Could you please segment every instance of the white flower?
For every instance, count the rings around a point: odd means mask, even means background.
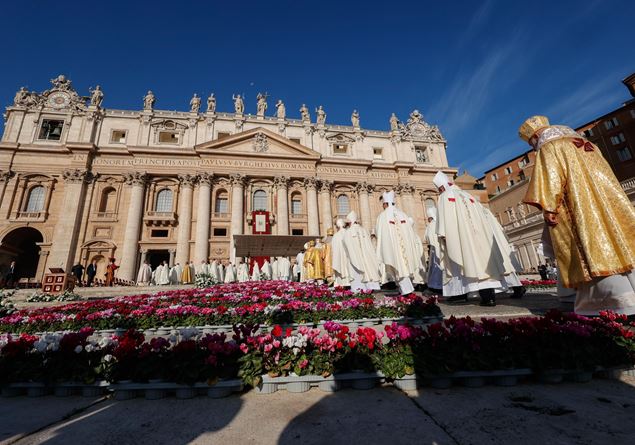
[[[106,354],[103,358],[103,359],[105,362],[109,362],[113,360],[114,357],[110,354]]]
[[[83,348],[82,345],[78,345],[74,350],[75,353],[79,353],[82,352]]]
[[[92,344],[87,344],[85,348],[86,352],[94,352],[92,351],[96,350],[96,346]]]

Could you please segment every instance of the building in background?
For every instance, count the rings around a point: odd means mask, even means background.
[[[284,104],[278,99],[274,112],[267,114],[267,96],[258,94],[255,114],[247,114],[244,98],[234,95],[234,112],[217,111],[214,94],[205,99],[194,94],[186,112],[155,109],[156,97],[149,90],[138,111],[103,108],[104,93],[98,86],[87,96],[80,95],[63,75],[51,80],[51,88],[39,93],[20,88],[5,114],[6,120],[0,147],[0,266],[17,257],[22,277],[40,279],[45,268],[60,267],[68,271],[76,261],[85,264],[97,259],[102,277],[108,258],[115,257],[121,266],[118,277],[132,281],[140,261],[182,263],[216,258],[234,261],[233,235],[256,233],[255,212],[269,216],[262,228],[273,235],[324,235],[337,219],[356,209],[364,226],[373,231],[377,215],[383,210],[379,199],[383,191],[396,190],[398,205],[415,219],[418,232],[423,235],[427,222],[425,207],[435,206],[438,193],[431,180],[439,169],[453,176],[457,170],[447,166],[446,141],[438,127],[428,124],[417,109],[403,123],[393,114],[388,121],[390,131],[362,129],[358,112],[351,114],[351,125],[327,124],[324,108],[315,108],[312,121],[309,109],[303,105],[297,118],[289,118]]]

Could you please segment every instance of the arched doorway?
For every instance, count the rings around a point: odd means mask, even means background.
[[[38,244],[43,242],[43,236],[39,231],[31,227],[23,227],[12,230],[4,237],[0,245],[0,266],[3,271],[7,269],[11,261],[15,260],[18,278],[32,278],[36,277],[40,255],[40,248]]]

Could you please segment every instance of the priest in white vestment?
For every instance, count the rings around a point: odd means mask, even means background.
[[[217,270],[218,268],[218,274],[219,282],[224,282],[225,275],[226,269],[224,264],[220,262],[218,264]]]
[[[260,268],[257,261],[254,261],[254,264],[252,270],[251,281],[260,281],[261,279],[261,273]]]
[[[303,283],[306,279],[306,269],[304,266],[304,256],[306,251],[309,247],[309,243],[305,243],[303,247],[303,250],[299,252],[296,256],[296,263],[299,267],[299,281]]]
[[[265,280],[272,280],[273,272],[271,264],[268,259],[266,259],[263,264],[262,271]]]
[[[136,284],[139,286],[146,286],[151,282],[152,278],[152,270],[150,266],[147,261],[144,261],[139,270],[137,276]]]
[[[382,198],[384,210],[377,218],[376,228],[377,246],[376,250],[378,261],[384,264],[385,281],[396,281],[402,295],[412,293],[414,289],[411,280],[417,268],[419,261],[415,254],[415,250],[411,248],[416,243],[414,234],[407,215],[395,206],[395,196],[393,191],[382,194]]]
[[[441,263],[444,273],[443,294],[450,301],[467,300],[469,293],[478,291],[481,298],[481,306],[495,306],[495,290],[506,290],[507,286],[504,276],[514,270],[506,270],[504,256],[496,243],[491,225],[486,219],[482,206],[478,200],[452,183],[444,173],[439,171],[433,181],[441,193],[438,202],[438,218],[436,231],[441,245]]]
[[[246,262],[242,262],[238,265],[237,274],[237,281],[240,282],[245,282],[249,281],[249,270],[248,265]]]
[[[423,285],[425,282],[426,272],[425,259],[425,255],[422,241],[416,231],[415,222],[412,217],[408,217],[408,220],[413,230],[415,239],[415,243],[412,247],[414,251],[413,255],[417,258],[419,258],[419,263],[417,266],[413,276],[412,282],[416,284]]]
[[[218,265],[218,261],[217,260],[213,260],[211,264],[209,266],[209,273],[212,278],[215,282],[221,282],[220,277]]]
[[[360,225],[358,221],[358,217],[355,211],[351,211],[346,217],[349,227],[345,232],[343,240],[350,264],[351,290],[355,291],[360,290],[379,290],[380,286],[379,282],[381,277],[379,265],[368,230]]]
[[[279,262],[277,258],[271,257],[271,264],[272,274],[271,279],[274,280],[278,280],[280,279],[279,270]]]
[[[208,266],[206,261],[204,260],[202,260],[200,264],[196,267],[195,274],[197,275],[206,274],[206,276],[209,272]]]
[[[279,257],[277,263],[278,275],[278,279],[288,281],[291,279],[291,263],[287,257]]]
[[[162,264],[157,267],[155,275],[156,285],[166,285],[170,284],[170,268],[165,260]]]
[[[425,240],[429,247],[429,256],[427,274],[427,284],[428,288],[441,291],[443,284],[443,272],[440,265],[440,261],[439,257],[440,253],[440,247],[438,237],[436,233],[436,226],[437,212],[436,208],[427,208],[428,224],[425,233]]]
[[[232,283],[236,281],[236,274],[234,268],[234,266],[230,263],[228,263],[225,269],[224,278],[224,283]]]
[[[180,263],[176,263],[176,265],[170,269],[170,284],[174,285],[179,284],[180,284],[183,271],[183,269]]]
[[[346,287],[351,285],[351,279],[352,275],[351,264],[345,244],[345,239],[347,230],[345,221],[341,218],[336,221],[337,232],[333,235],[331,240],[332,260],[332,266],[334,274],[334,286]]]

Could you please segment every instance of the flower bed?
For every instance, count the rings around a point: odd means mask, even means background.
[[[214,286],[206,289],[186,289],[162,292],[152,295],[139,295],[93,301],[86,301],[53,307],[19,310],[0,319],[0,332],[40,332],[77,330],[87,326],[96,329],[136,328],[141,330],[166,326],[186,326],[229,325],[243,323],[278,324],[301,323],[316,323],[326,320],[342,320],[347,319],[440,316],[440,310],[434,297],[424,299],[414,295],[387,297],[377,302],[370,293],[355,293],[341,289],[332,290],[327,287],[315,284],[280,281],[254,283],[237,283]]]
[[[557,280],[521,280],[521,284],[530,290],[551,290],[556,288],[557,284]]]
[[[264,392],[273,392],[279,384],[298,383],[293,390],[301,393],[313,384],[333,389],[343,380],[359,381],[357,387],[373,387],[378,380],[394,380],[399,387],[416,386],[417,380],[427,380],[435,387],[445,387],[457,378],[469,386],[478,386],[488,379],[533,373],[542,378],[565,372],[585,373],[590,376],[600,368],[632,367],[635,362],[635,344],[633,332],[625,317],[608,313],[595,319],[553,311],[541,318],[520,318],[503,322],[484,318],[480,324],[469,318],[452,318],[426,327],[392,324],[381,331],[368,327],[360,327],[354,330],[335,322],[325,322],[325,331],[300,325],[297,332],[275,325],[271,332],[257,334],[258,325],[237,325],[231,338],[223,334],[202,334],[195,329],[182,329],[180,342],[175,337],[146,340],[143,334],[132,329],[117,337],[94,339],[91,327],[64,334],[22,335],[16,338],[6,334],[0,338],[0,386],[9,389],[26,382],[33,384],[71,386],[73,382],[93,385],[101,380],[120,385],[161,382],[161,388],[143,387],[147,390],[183,389],[180,385],[196,385],[200,389],[222,381],[236,389],[235,378]]]

